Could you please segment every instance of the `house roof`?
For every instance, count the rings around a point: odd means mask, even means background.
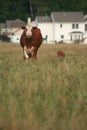
[[[39,22],[52,22],[52,20],[50,16],[36,16],[35,20],[37,20]]]
[[[51,15],[53,18],[55,22],[84,22],[84,14],[81,12],[52,12]]]
[[[20,27],[26,25],[26,23],[19,19],[15,19],[17,20],[7,20],[6,22],[6,26],[7,28],[16,27]]]

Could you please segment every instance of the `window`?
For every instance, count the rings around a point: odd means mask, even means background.
[[[72,28],[75,29],[75,24],[72,24]]]
[[[72,29],[78,29],[79,28],[79,24],[72,24]]]
[[[60,24],[60,28],[62,28],[62,24]]]
[[[80,28],[79,27],[78,23],[77,25],[76,23],[76,29]]]
[[[64,35],[61,35],[61,39],[65,38],[64,37]]]

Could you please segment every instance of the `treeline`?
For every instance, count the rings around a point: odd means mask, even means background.
[[[27,17],[32,17],[33,20],[35,16],[40,15],[51,15],[49,14],[53,11],[82,11],[85,15],[87,12],[87,0],[0,0],[0,23],[3,22],[5,22],[7,20],[20,18],[22,20],[26,21],[27,19]]]

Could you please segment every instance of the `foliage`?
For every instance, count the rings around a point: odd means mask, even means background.
[[[3,130],[59,130],[87,130],[87,45],[77,45],[79,44],[65,45],[60,44],[58,45],[42,45],[38,52],[38,57],[36,60],[32,60],[24,62],[22,55],[22,49],[19,45],[15,44],[9,44],[1,43],[0,46],[0,129]],[[61,50],[65,52],[65,59],[61,59],[60,57],[57,57],[57,50]]]
[[[87,11],[87,0],[70,0],[72,1],[68,0],[53,0],[55,1],[51,0],[3,0],[5,1],[1,0],[0,1],[0,22],[4,22],[9,19],[12,20],[10,19],[15,19],[19,18],[25,21],[26,21],[27,17],[31,17],[31,15],[33,20],[35,16],[40,15],[51,15],[49,14],[53,11],[83,11],[86,15]],[[30,8],[32,5],[33,15],[32,17],[32,15],[31,8]]]

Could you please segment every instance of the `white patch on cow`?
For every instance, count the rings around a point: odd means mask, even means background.
[[[29,59],[29,55],[28,54],[34,55],[33,54],[33,50],[37,47],[32,46],[32,47],[27,49],[26,44],[24,47],[24,57],[27,59]]]
[[[33,45],[29,50],[29,51],[33,56],[33,51],[35,48]]]
[[[29,57],[27,53],[27,49],[25,45],[24,47],[24,56],[27,60]]]
[[[31,37],[32,35],[32,28],[33,28],[32,24],[28,24],[26,27],[26,35],[27,37]]]
[[[32,53],[35,48],[33,45],[29,50],[30,53]]]
[[[26,51],[24,49],[24,56],[27,60],[29,57]]]

